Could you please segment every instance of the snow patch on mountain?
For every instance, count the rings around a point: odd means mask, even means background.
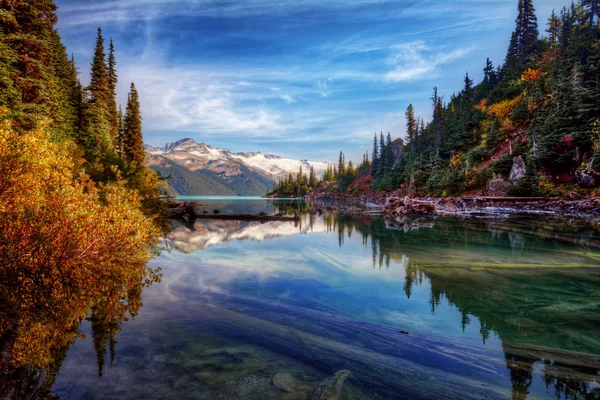
[[[147,154],[160,156],[173,161],[191,170],[207,169],[216,172],[223,172],[224,168],[230,167],[237,170],[240,164],[265,176],[275,181],[281,177],[287,176],[290,172],[296,174],[301,166],[307,175],[312,166],[317,176],[322,176],[327,169],[329,164],[325,162],[314,162],[306,160],[298,160],[257,152],[233,153],[226,149],[219,149],[203,143],[196,143],[192,138],[186,138],[174,142],[168,143],[163,147],[145,146]]]

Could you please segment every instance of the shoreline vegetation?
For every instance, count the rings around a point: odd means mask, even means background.
[[[14,0],[0,3],[0,197],[0,384],[1,398],[30,398],[38,391],[41,398],[48,394],[68,349],[81,334],[78,328],[84,319],[91,321],[93,342],[100,355],[114,349],[115,338],[123,321],[136,315],[141,303],[141,289],[161,279],[160,270],[150,268],[146,263],[157,254],[154,247],[166,226],[166,205],[158,198],[162,194],[160,177],[143,165],[144,155],[140,106],[136,86],[131,84],[125,112],[116,103],[117,63],[112,39],[106,55],[102,31],[98,29],[89,85],[84,87],[79,80],[75,59],[68,57],[55,26],[57,22],[56,5],[51,1]],[[104,359],[99,360],[100,374]]]
[[[307,174],[301,170],[279,181],[266,197],[304,197],[330,199],[357,199],[381,205],[407,198],[413,202],[429,202],[441,212],[485,211],[490,208],[520,211],[599,215],[600,174],[600,8],[596,1],[578,1],[553,12],[546,26],[545,35],[541,37],[532,0],[520,0],[518,4],[518,15],[504,62],[495,67],[490,59],[485,60],[483,80],[476,85],[467,72],[462,91],[445,98],[434,87],[431,98],[432,114],[426,120],[417,116],[411,103],[406,110],[406,133],[403,138],[393,139],[390,133],[375,133],[371,154],[365,153],[359,166],[347,160],[341,151],[338,163],[329,167],[322,178],[317,178],[312,170]],[[530,197],[548,199],[537,202],[500,201],[487,205],[476,205],[474,199]],[[399,213],[403,210],[389,208],[385,211]]]

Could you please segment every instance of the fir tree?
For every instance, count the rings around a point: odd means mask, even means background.
[[[511,37],[505,61],[505,68],[510,74],[514,75],[518,74],[521,69],[521,61],[519,53],[519,48],[517,32],[513,30]]]
[[[115,145],[115,149],[117,150],[118,154],[122,156],[123,152],[123,144],[124,140],[125,128],[124,116],[123,114],[121,105],[119,105],[118,118],[118,134],[117,139]]]
[[[407,143],[411,144],[415,141],[416,133],[418,128],[417,123],[414,112],[413,104],[410,104],[407,109],[405,115],[406,119],[407,133]]]
[[[554,10],[552,10],[552,13],[548,23],[548,28],[546,31],[549,35],[549,41],[552,46],[556,46],[559,41],[559,37],[561,30],[561,24],[560,20],[556,15]]]
[[[309,175],[309,179],[308,184],[310,188],[315,189],[317,186],[317,179],[314,171],[314,167],[312,166],[311,166]]]
[[[371,174],[374,176],[376,173],[378,165],[379,155],[378,144],[377,139],[377,135],[376,133],[374,134],[373,145],[372,155]]]
[[[105,60],[104,41],[101,29],[98,29],[95,52],[93,61],[91,65],[91,77],[90,84],[88,88],[90,94],[89,105],[89,117],[88,126],[86,127],[87,133],[90,137],[86,142],[92,148],[88,148],[89,159],[93,159],[99,154],[106,154],[113,148],[111,116],[109,108],[110,86],[109,77]]]
[[[586,12],[586,14],[590,28],[594,27],[600,17],[600,0],[582,0],[582,4]]]
[[[340,150],[338,165],[338,173],[340,176],[344,176],[346,171],[345,170],[344,156],[342,152]]]
[[[66,54],[54,27],[57,21],[55,4],[50,0],[14,0],[0,2],[0,89],[0,106],[5,106],[9,113],[8,117],[15,121],[15,126],[23,130],[34,130],[40,120],[50,119],[53,133],[60,132],[65,129],[70,130],[71,108],[67,102],[70,98],[68,91],[62,84],[75,84],[66,80],[72,78]]]
[[[108,69],[108,111],[110,119],[111,129],[110,136],[114,146],[117,147],[119,139],[118,137],[119,133],[119,117],[116,100],[116,89],[118,81],[116,66],[115,50],[112,38],[110,40],[108,61],[107,65]]]
[[[465,102],[469,102],[473,100],[474,93],[473,86],[473,82],[474,81],[469,78],[468,71],[465,76],[464,82],[463,97],[463,98]]]
[[[486,83],[486,84],[490,82],[493,72],[494,74],[494,69],[492,61],[488,58],[487,57],[486,64],[486,65],[483,70],[484,74],[484,81],[482,82]]]
[[[129,164],[142,164],[145,156],[143,144],[142,129],[142,121],[138,93],[135,87],[134,83],[132,83],[128,97],[128,103],[126,109],[123,140],[123,150],[122,150],[124,158]]]
[[[532,0],[519,0],[518,5],[518,15],[515,21],[516,27],[510,43],[509,52],[509,56],[507,56],[507,63],[512,74],[520,74],[524,67],[537,57],[538,49],[538,38],[539,34],[537,20]]]

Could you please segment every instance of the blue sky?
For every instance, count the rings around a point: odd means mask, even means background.
[[[125,103],[129,82],[134,81],[140,93],[146,143],[158,146],[185,137],[234,151],[257,151],[318,161],[336,160],[341,149],[349,159],[359,160],[370,149],[374,132],[391,132],[393,138],[405,136],[404,112],[411,102],[419,115],[430,119],[429,97],[435,85],[446,98],[462,88],[465,71],[478,82],[487,56],[496,64],[503,61],[517,11],[517,0],[185,0],[57,0],[59,20],[58,29],[69,52],[74,54],[84,83],[89,81],[89,69],[98,25],[115,42],[119,76],[118,95],[120,103]],[[560,10],[567,0],[534,0],[541,32],[553,8]]]

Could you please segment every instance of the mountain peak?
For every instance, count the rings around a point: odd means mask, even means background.
[[[170,151],[176,147],[180,146],[184,144],[196,145],[197,143],[191,138],[184,138],[174,142],[170,142],[165,145],[164,150],[165,151]]]

